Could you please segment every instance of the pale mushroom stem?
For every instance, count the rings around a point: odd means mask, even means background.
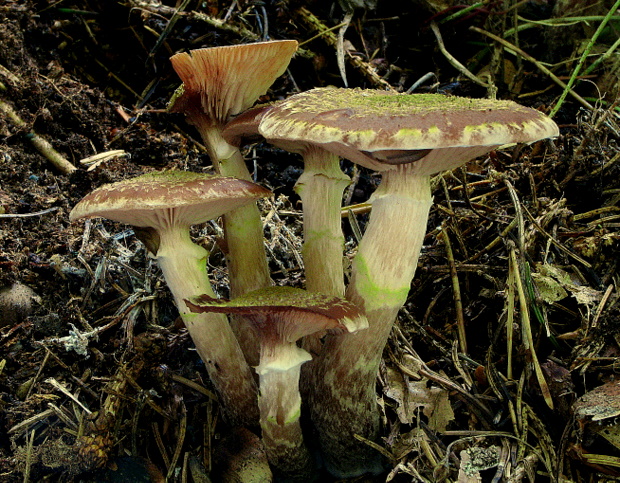
[[[257,203],[252,203],[226,213],[223,217],[224,230],[226,238],[226,259],[229,275],[231,298],[237,297],[254,290],[271,286],[272,284],[264,243],[263,225]],[[251,177],[239,148],[231,145],[223,138],[221,126],[210,123],[200,123],[196,119],[194,122],[206,144],[207,149],[217,171],[221,175],[252,181]],[[253,330],[241,316],[231,316],[231,324],[241,347],[250,365],[258,365],[259,345]]]
[[[313,365],[310,384],[314,386],[309,401],[312,420],[318,431],[321,448],[327,469],[340,478],[381,471],[380,459],[376,451],[355,439],[355,433],[371,441],[376,441],[379,433],[379,415],[376,402],[375,383],[382,352],[399,309],[405,303],[416,268],[426,229],[428,215],[432,202],[429,176],[416,174],[414,165],[399,165],[383,173],[382,182],[370,199],[373,207],[367,227],[353,262],[352,278],[346,293],[347,298],[365,311],[369,324],[368,330],[342,336],[328,336],[322,352]]]
[[[259,418],[257,403],[257,388],[250,368],[232,331],[225,315],[213,313],[190,314],[183,300],[201,294],[215,296],[209,283],[206,268],[208,251],[192,242],[189,233],[189,226],[179,226],[166,230],[159,230],[160,237],[157,260],[190,335],[202,360],[205,364],[209,375],[225,410],[233,424],[255,427]]]
[[[343,193],[350,180],[341,170],[339,157],[317,146],[311,145],[304,151],[304,170],[297,182],[295,188],[302,201],[304,242],[302,250],[307,290],[344,298],[344,273],[343,262],[344,236],[342,231],[341,208]],[[320,352],[320,334],[310,334],[303,339],[303,347],[312,354]],[[309,371],[312,361],[304,367],[303,372]],[[302,393],[306,393],[308,389],[303,382]]]
[[[341,207],[344,190],[350,182],[349,177],[343,173],[340,167],[339,157],[319,147],[310,145],[304,153],[304,170],[294,187],[302,200],[303,216],[304,243],[302,252],[304,261],[307,291],[340,297],[344,296],[344,281],[343,260],[344,238],[342,230]]]
[[[298,358],[298,352],[302,357],[299,363],[287,369],[269,369],[261,370],[261,366],[268,364],[264,356],[261,356],[261,364],[257,369],[259,376],[260,397],[258,401],[262,436],[268,459],[278,474],[287,481],[310,481],[314,468],[314,461],[304,441],[299,419],[301,412],[301,399],[299,391],[300,367],[303,362],[310,359],[310,355],[292,343],[284,344],[280,343],[270,349],[272,361],[291,359],[290,353],[294,353],[293,357]]]

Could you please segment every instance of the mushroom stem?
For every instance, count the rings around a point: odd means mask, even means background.
[[[350,180],[340,169],[339,157],[317,146],[309,145],[304,154],[304,171],[297,181],[295,188],[302,201],[304,233],[303,257],[305,266],[306,290],[339,297],[344,297],[344,283],[343,260],[344,238],[342,231],[341,208],[343,193]]]
[[[309,144],[303,153],[304,169],[294,188],[302,200],[304,241],[302,252],[307,290],[344,298],[345,293],[343,260],[344,240],[342,229],[341,207],[344,189],[350,182],[350,178],[341,171],[339,157],[313,144]],[[321,353],[322,347],[320,338],[323,334],[317,333],[304,336],[302,347],[312,354]],[[312,370],[314,360],[304,365],[302,370],[301,391],[306,401],[313,387],[307,383],[307,373]]]
[[[311,359],[309,354],[294,343],[270,347],[270,356],[265,355],[267,351],[263,350],[261,357],[261,363],[256,369],[259,375],[260,396],[258,401],[262,436],[268,459],[280,477],[287,481],[296,481],[303,482],[310,481],[314,470],[314,461],[304,441],[299,419],[301,412],[301,399],[299,391],[300,368],[303,363]],[[282,366],[282,361],[294,361],[291,367]],[[268,367],[271,363],[282,367],[280,368]]]
[[[256,203],[252,203],[230,211],[223,216],[223,222],[226,241],[226,259],[229,275],[230,289],[232,298],[242,295],[251,291],[267,287],[272,285],[264,244],[264,237],[262,220]],[[231,145],[222,137],[222,127],[211,123],[199,123],[199,119],[193,120],[205,143],[211,159],[218,173],[223,176],[228,176],[251,181],[251,176],[239,148]],[[230,319],[233,330],[250,365],[258,364],[259,345],[254,332],[243,318],[235,315]]]
[[[190,313],[183,300],[201,293],[215,296],[209,283],[206,268],[208,251],[192,242],[189,233],[189,226],[177,226],[172,230],[161,230],[157,258],[158,262],[186,326],[200,356],[205,363],[210,378],[232,423],[245,426],[254,427],[259,419],[257,403],[257,388],[251,371],[225,315],[213,313]]]
[[[369,324],[368,330],[344,336],[328,336],[322,352],[313,365],[310,384],[314,386],[309,401],[312,420],[317,429],[325,463],[330,472],[339,477],[350,477],[369,472],[377,473],[382,469],[378,452],[354,438],[355,433],[370,441],[376,441],[379,433],[379,415],[376,404],[375,383],[382,352],[397,314],[406,300],[424,238],[428,215],[432,202],[429,176],[416,173],[414,165],[398,165],[383,173],[382,182],[371,198],[373,208],[365,233],[353,262],[352,278],[346,293],[348,299],[366,312]]]
[[[385,344],[395,316],[406,300],[415,271],[426,231],[428,215],[432,202],[430,187],[430,176],[417,174],[414,164],[398,165],[382,174],[382,180],[380,185],[371,197],[372,209],[370,218],[353,263],[352,279],[347,291],[347,298],[362,306],[366,313],[391,309],[393,316],[381,333],[370,336],[374,339],[375,335],[383,335]]]

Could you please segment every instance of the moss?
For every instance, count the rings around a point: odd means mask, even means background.
[[[292,287],[282,286],[264,288],[247,293],[228,301],[220,299],[199,298],[193,301],[198,305],[204,307],[227,307],[232,313],[239,309],[246,313],[267,313],[278,311],[295,309],[314,313],[335,319],[348,315],[356,317],[360,311],[352,304],[343,299]]]
[[[184,84],[182,84],[176,88],[173,94],[167,103],[166,109],[170,112],[175,112],[175,109],[178,109],[177,103],[183,96],[185,92],[185,88]]]
[[[155,171],[141,175],[133,179],[133,182],[139,183],[143,182],[162,183],[175,183],[182,184],[197,180],[203,180],[212,178],[215,176],[202,173],[198,173],[186,171],[167,170],[165,171]]]
[[[439,111],[452,112],[463,110],[469,110],[484,111],[490,109],[496,110],[500,109],[513,110],[520,107],[513,102],[448,96],[437,94],[400,94],[381,91],[353,89],[332,89],[326,88],[308,91],[307,95],[299,95],[294,99],[284,103],[285,107],[293,112],[300,112],[321,113],[322,117],[328,116],[332,113],[342,117],[348,114],[351,118],[363,116],[377,115],[384,116],[401,116],[422,115],[428,112],[435,112]]]

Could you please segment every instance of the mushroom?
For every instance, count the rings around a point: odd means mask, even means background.
[[[342,298],[330,296],[289,287],[270,287],[247,293],[230,301],[215,299],[207,295],[198,296],[186,301],[191,311],[200,312],[207,311],[242,314],[256,330],[260,343],[260,364],[255,368],[259,376],[260,395],[259,399],[260,423],[267,456],[277,474],[288,481],[309,481],[312,477],[314,462],[304,442],[300,424],[301,400],[299,389],[300,366],[311,359],[311,355],[296,345],[296,340],[318,331],[328,331],[332,333],[351,333],[367,327],[366,318],[358,307]]]
[[[166,171],[151,173],[100,187],[83,198],[69,214],[72,221],[82,218],[102,217],[132,225],[145,241],[148,249],[155,255],[190,335],[220,397],[225,411],[233,423],[251,426],[258,422],[256,399],[257,391],[253,376],[225,316],[214,314],[190,314],[183,302],[185,298],[204,293],[214,295],[206,272],[207,250],[191,241],[189,226],[218,217],[224,213],[271,194],[269,190],[245,180],[190,172]]]
[[[358,434],[369,440],[376,440],[379,430],[379,420],[375,400],[375,380],[383,349],[398,312],[406,300],[422,245],[431,203],[430,176],[441,171],[453,169],[506,143],[528,143],[558,135],[558,126],[541,112],[507,101],[451,97],[435,94],[402,94],[373,90],[321,88],[295,95],[295,107],[278,119],[278,139],[317,144],[326,150],[381,173],[383,180],[372,196],[372,212],[352,266],[352,275],[345,296],[365,311],[370,329],[355,334],[328,336],[323,350],[302,377],[302,385],[311,388],[308,401],[313,423],[317,427],[326,466],[337,477],[346,477],[381,470],[380,461],[368,447],[359,443],[353,435]]]
[[[249,108],[285,70],[298,45],[294,39],[200,49],[176,54],[170,59],[175,70],[183,82],[180,94],[174,97],[169,106],[170,111],[185,113],[187,120],[198,129],[216,170],[223,176],[232,176],[250,181],[251,177],[239,149],[227,143],[221,135],[223,126],[234,116]],[[224,226],[227,250],[227,262],[232,296],[238,296],[248,291],[272,285],[263,242],[263,227],[258,209],[253,203],[224,215]],[[233,327],[249,362],[255,363],[258,353],[252,332],[233,319]]]

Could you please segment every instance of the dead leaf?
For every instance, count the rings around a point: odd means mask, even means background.
[[[609,382],[586,393],[577,400],[573,407],[576,418],[582,420],[589,419],[594,422],[616,417],[620,414],[620,382]]]
[[[449,423],[455,418],[451,407],[447,390],[434,386],[428,387],[428,380],[411,381],[409,377],[392,368],[388,368],[385,395],[397,403],[395,410],[401,423],[406,424],[412,424],[417,415],[420,408],[428,420],[429,427],[436,431],[444,431]]]

